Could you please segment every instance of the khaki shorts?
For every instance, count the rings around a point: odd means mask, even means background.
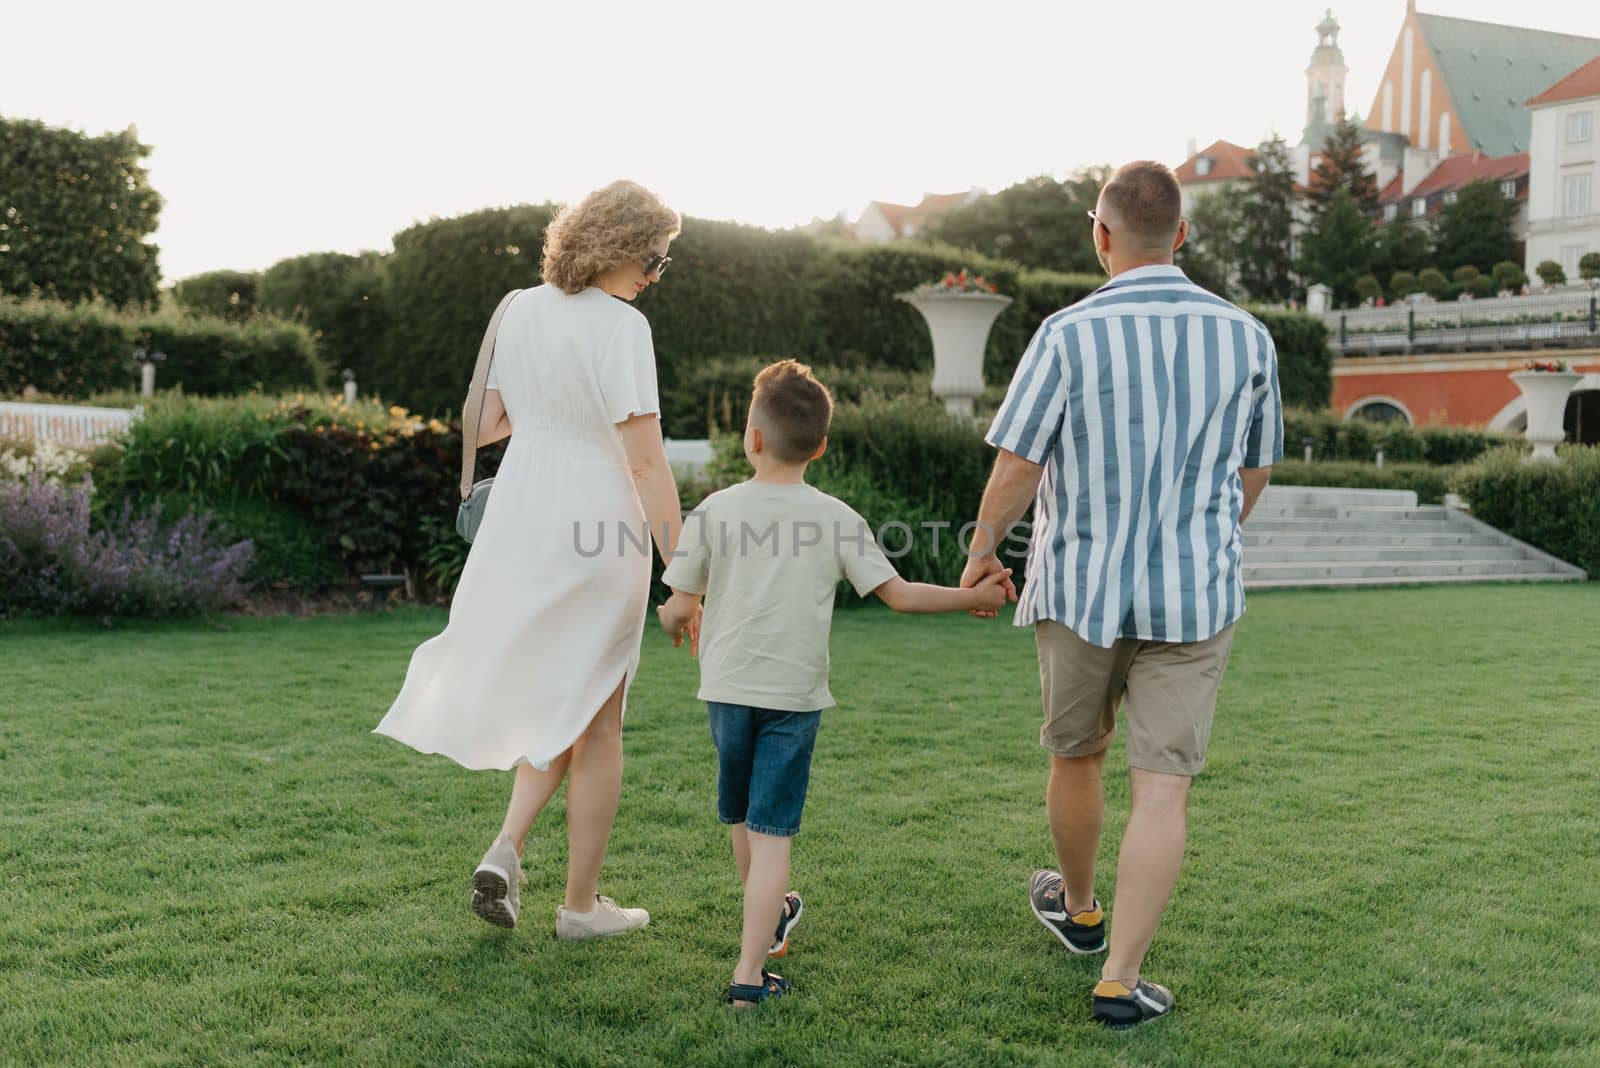
[[[1203,768],[1219,687],[1233,640],[1233,625],[1211,638],[1197,643],[1170,643],[1120,638],[1112,648],[1104,649],[1085,641],[1059,622],[1044,619],[1035,626],[1041,677],[1044,719],[1039,741],[1044,749],[1059,757],[1082,757],[1105,751],[1114,737],[1117,707],[1126,702],[1128,764],[1133,768],[1193,777]]]

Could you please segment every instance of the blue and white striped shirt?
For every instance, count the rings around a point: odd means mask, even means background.
[[[1268,330],[1250,314],[1195,285],[1175,266],[1148,266],[1124,272],[1080,302],[1045,319],[1029,345],[985,440],[1046,467],[1038,491],[1017,626],[1055,619],[1095,646],[1109,648],[1120,638],[1192,643],[1213,637],[1245,612],[1239,523],[1244,498],[1239,469],[1270,466],[1282,457],[1282,417],[1275,348]]]

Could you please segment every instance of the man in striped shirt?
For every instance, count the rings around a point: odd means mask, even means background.
[[[1282,453],[1282,420],[1275,351],[1269,332],[1251,315],[1191,283],[1172,261],[1188,234],[1177,181],[1161,163],[1139,162],[1122,167],[1104,187],[1090,216],[1096,250],[1112,280],[1082,301],[1044,320],[1024,355],[986,438],[999,452],[981,507],[964,586],[1000,568],[999,541],[1033,503],[1034,518],[1016,624],[1035,627],[1045,719],[1040,742],[1053,757],[1046,806],[1061,872],[1037,871],[1029,885],[1032,911],[1072,951],[1092,954],[1106,949],[1105,916],[1094,892],[1095,861],[1103,816],[1101,772],[1119,706],[1125,706],[1132,806],[1119,857],[1114,930],[1092,1007],[1097,1020],[1123,1026],[1164,1015],[1173,1006],[1170,992],[1141,978],[1140,968],[1182,865],[1189,784],[1203,765],[1218,688],[1243,604],[1240,528]]]

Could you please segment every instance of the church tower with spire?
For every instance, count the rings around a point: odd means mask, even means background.
[[[1338,43],[1339,25],[1329,8],[1317,27],[1318,43],[1312,54],[1307,71],[1307,120],[1301,143],[1316,151],[1321,148],[1335,124],[1345,117],[1345,81],[1348,70]]]

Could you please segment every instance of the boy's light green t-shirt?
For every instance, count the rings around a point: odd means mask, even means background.
[[[705,595],[699,652],[702,700],[787,711],[813,711],[834,705],[828,686],[829,636],[836,585],[846,578],[862,597],[897,575],[863,518],[848,505],[804,483],[776,484],[748,481],[710,495],[686,518],[677,556],[666,569],[663,581],[674,590]]]

